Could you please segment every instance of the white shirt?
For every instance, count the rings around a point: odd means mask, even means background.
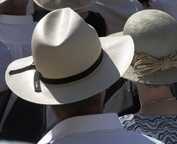
[[[106,114],[88,115],[75,117],[67,119],[63,121],[58,124],[41,139],[38,143],[39,144],[119,144],[117,143],[124,144],[154,144],[154,143],[158,144],[162,144],[162,143],[156,140],[146,136],[134,133],[129,133],[123,130],[119,120],[117,116],[117,114],[115,114],[109,113],[111,114]]]
[[[90,9],[90,10],[98,12],[103,16],[106,22],[108,34],[110,34],[124,30],[123,29],[123,27],[126,21],[130,15],[136,12],[141,9],[142,9],[142,5],[136,0],[96,0],[96,4],[93,4]]]

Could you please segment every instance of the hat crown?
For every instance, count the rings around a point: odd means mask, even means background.
[[[166,13],[159,10],[145,10],[138,12],[131,16],[127,21],[124,27],[124,34],[128,34],[131,35],[134,41],[135,45],[135,52],[142,52],[144,53],[158,58],[167,56],[176,52],[177,52],[177,43],[176,39],[177,35],[177,21],[171,16]]]
[[[96,31],[83,20],[79,15],[69,8],[64,8],[66,9],[58,10],[54,11],[45,16],[37,25],[34,31],[32,39],[32,53],[35,65],[37,70],[41,73],[43,77],[52,79],[56,79],[65,78],[82,73],[93,65],[100,55],[101,51],[101,45],[97,35]]]

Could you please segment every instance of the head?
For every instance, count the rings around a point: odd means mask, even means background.
[[[176,74],[177,70],[177,42],[175,38],[177,35],[177,21],[173,17],[166,13],[162,11],[158,10],[143,10],[132,15],[127,21],[124,27],[123,33],[126,35],[128,34],[132,36],[134,41],[135,47],[135,52],[134,59],[131,65],[128,70],[124,76],[127,79],[139,83],[157,85],[165,85],[177,82]]]
[[[93,114],[102,113],[103,109],[105,94],[105,92],[100,92],[102,93],[99,93],[89,98],[85,99],[84,100],[69,104],[59,105],[61,106],[55,105],[57,106],[52,106],[55,112],[59,118],[61,120],[71,117],[76,116],[80,116],[84,115]]]
[[[0,12],[1,14],[14,15],[24,15],[26,14],[26,10],[28,2],[28,0],[8,0],[4,2],[5,3],[0,4]]]
[[[132,15],[127,21],[124,27],[123,33],[131,35],[133,38],[135,46],[135,55],[131,65],[124,76],[124,78],[128,79],[134,83],[133,93],[138,94],[140,99],[141,106],[149,103],[153,103],[158,101],[158,104],[163,101],[164,103],[166,99],[171,99],[175,100],[174,86],[173,83],[177,82],[176,71],[177,73],[177,54],[176,56],[177,48],[177,43],[175,39],[177,35],[177,21],[173,17],[166,13],[158,10],[143,10]],[[171,92],[173,88],[173,93]]]

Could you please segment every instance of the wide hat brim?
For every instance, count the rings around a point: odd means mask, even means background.
[[[128,80],[130,80],[134,82],[145,84],[162,85],[170,84],[175,83],[177,82],[177,78],[176,76],[177,72],[177,68],[172,68],[168,70],[162,71],[158,71],[153,73],[149,75],[140,76],[133,67],[131,64],[130,66],[122,77]],[[110,35],[113,36],[124,36],[124,35],[123,31]]]
[[[18,96],[28,101],[35,103],[49,105],[58,105],[72,103],[83,100],[92,96],[106,89],[119,79],[124,73],[127,69],[131,63],[134,53],[134,44],[132,38],[129,36],[115,37],[107,37],[99,38],[102,45],[103,51],[103,58],[101,64],[90,74],[86,77],[76,81],[65,84],[47,84],[41,81],[40,80],[42,92],[34,92],[34,76],[35,70],[30,70],[20,73],[13,75],[9,75],[9,71],[19,69],[28,66],[33,63],[33,56],[16,60],[9,65],[6,71],[6,82],[10,89]]]

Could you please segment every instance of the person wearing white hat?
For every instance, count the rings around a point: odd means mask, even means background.
[[[0,37],[0,41],[9,49],[11,57],[11,60],[15,60],[15,59],[24,57],[25,56],[31,55],[31,40],[33,29],[35,25],[33,21],[32,15],[26,15],[26,9],[28,1],[29,0],[0,0],[0,32],[1,30]],[[34,116],[34,110],[36,114],[38,110],[39,111],[37,115],[40,115],[41,112],[41,106],[30,104],[17,98],[13,93],[8,100],[7,104],[6,102],[4,113],[1,115],[0,119],[2,120],[0,124],[1,134],[2,137],[12,138],[16,137],[20,138],[20,136],[25,139],[25,137],[32,138],[36,134],[32,131],[34,131],[34,127],[36,127],[33,121],[31,121],[29,117],[31,112]],[[28,109],[29,113],[28,114],[28,120],[24,113],[26,113],[25,109]],[[25,121],[29,123],[28,127],[23,125],[24,122]],[[27,131],[22,133],[20,129],[26,129]],[[23,119],[24,121],[20,123],[19,119]],[[34,118],[35,117],[30,118],[34,121]],[[35,132],[39,131],[36,128]],[[0,105],[2,106],[2,104],[0,101]],[[36,120],[38,118],[36,116],[35,118]],[[24,110],[23,112],[21,111]]]
[[[126,115],[121,117],[120,119],[125,129],[129,131],[134,131],[142,133],[155,138],[167,144],[173,144],[177,142],[177,137],[176,133],[177,125],[177,83],[176,85],[177,80],[176,76],[177,68],[177,58],[176,54],[177,50],[177,43],[176,39],[177,33],[177,22],[174,17],[171,16],[165,12],[158,10],[143,10],[131,16],[127,21],[124,27],[123,34],[127,35],[127,34],[131,35],[134,41],[135,45],[135,55],[131,65],[126,72],[123,77],[127,79],[131,82],[132,90],[132,94],[139,97],[140,105],[139,111],[134,114]]]
[[[34,16],[33,14],[34,20],[39,21],[44,15],[53,10],[63,8],[69,7],[76,11],[79,15],[83,17],[86,22],[95,28],[99,36],[103,36],[107,35],[107,27],[104,19],[102,15],[97,12],[92,12],[94,11],[89,10],[89,6],[90,8],[95,2],[95,0],[54,0],[56,1],[50,0],[33,0],[34,2]]]
[[[39,21],[34,30],[32,38],[32,56],[13,61],[8,67],[6,71],[6,81],[9,88],[17,95],[21,98],[34,103],[47,105],[51,105],[61,121],[38,142],[38,144],[46,144],[50,143],[54,144],[75,143],[108,143],[117,144],[117,142],[127,144],[133,142],[137,144],[148,143],[156,143],[152,140],[143,135],[128,133],[121,129],[119,120],[116,114],[102,114],[103,104],[106,89],[124,74],[131,62],[134,55],[134,46],[132,38],[127,35],[120,38],[116,37],[105,37],[99,38],[94,28],[90,26],[75,12],[69,8],[65,8],[63,9],[59,9],[49,13]]]
[[[51,11],[62,8],[69,7],[76,11],[84,20],[95,28],[99,36],[105,36],[106,34],[106,25],[104,20],[100,14],[95,12],[89,11],[89,7],[93,4],[94,4],[94,0],[54,0],[56,1],[50,0],[33,0],[34,6],[34,12],[33,16],[35,21],[39,21],[42,17]],[[53,114],[53,110],[50,109],[50,106],[48,106],[46,110],[46,121],[47,119],[46,123],[47,129],[50,129],[55,124],[58,122],[58,117],[57,119],[54,112]]]

